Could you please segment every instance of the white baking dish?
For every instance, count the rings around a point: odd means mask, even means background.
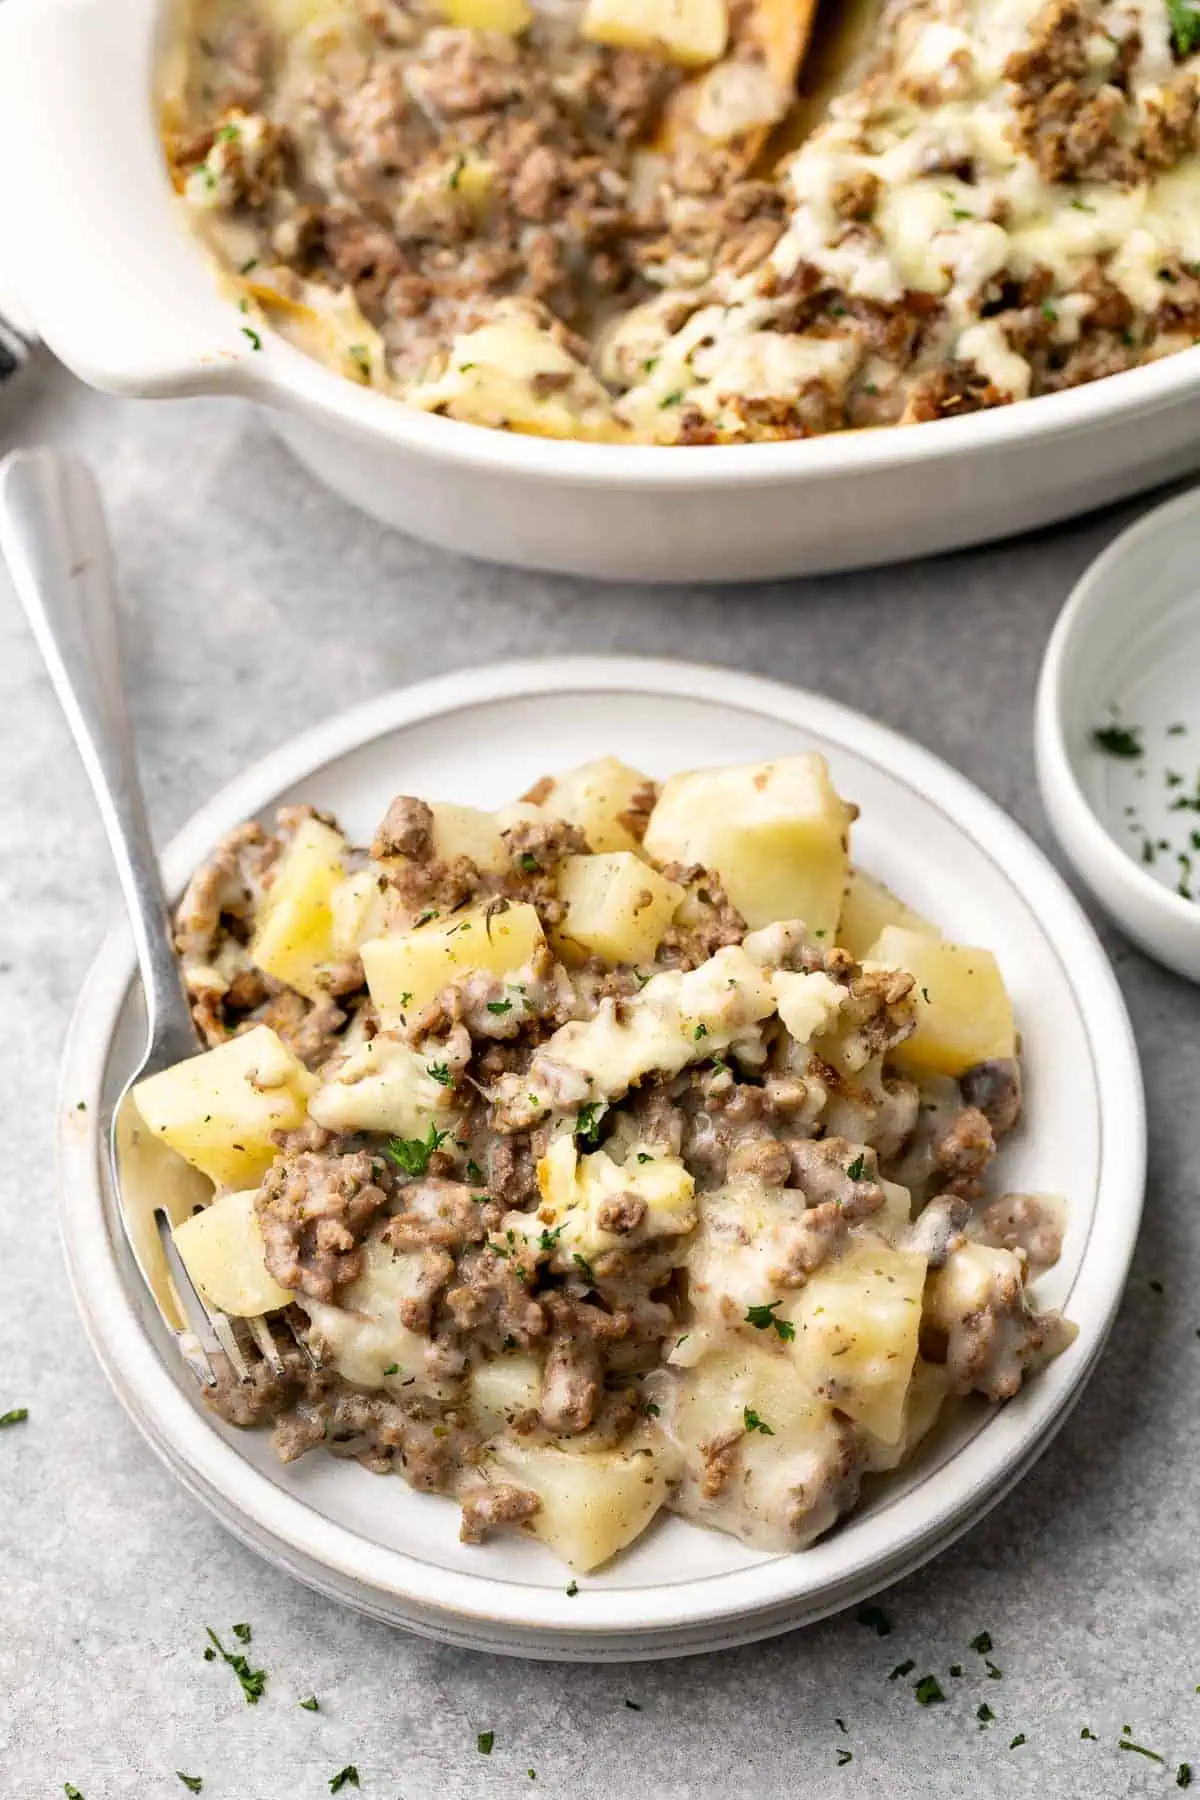
[[[255,353],[177,214],[157,139],[152,83],[166,0],[6,0],[0,11],[0,265],[45,342],[84,380],[111,392],[142,397],[226,392],[264,404],[293,451],[336,492],[390,524],[466,553],[529,567],[639,580],[736,580],[810,572],[923,554],[1026,529],[1125,495],[1200,465],[1200,347],[1077,390],[986,413],[901,429],[838,435],[795,443],[695,448],[630,447],[556,442],[494,432],[420,413],[344,380],[273,336]]]

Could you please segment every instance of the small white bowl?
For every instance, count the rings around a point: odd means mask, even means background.
[[[1078,873],[1116,922],[1145,952],[1193,981],[1200,981],[1200,489],[1158,507],[1115,541],[1078,582],[1052,634],[1043,663],[1036,705],[1036,757],[1043,799],[1051,824]],[[1115,754],[1098,744],[1097,733],[1115,733],[1117,750],[1128,732],[1140,747],[1139,754]]]
[[[102,948],[82,994],[66,1047],[60,1105],[61,1218],[68,1274],[91,1341],[119,1397],[149,1442],[189,1490],[247,1544],[303,1580],[378,1617],[453,1643],[507,1654],[606,1661],[704,1651],[767,1636],[853,1603],[919,1565],[977,1521],[1028,1469],[1062,1423],[1095,1366],[1119,1302],[1136,1238],[1145,1168],[1144,1110],[1136,1049],[1119,990],[1095,936],[1065,884],[1019,828],[969,783],[917,746],[833,702],[752,677],[677,663],[584,657],[472,670],[375,698],[294,738],[206,803],[164,854],[165,873],[173,894],[218,837],[243,818],[304,797],[332,810],[361,839],[397,790],[495,805],[546,771],[615,751],[657,775],[711,760],[748,760],[816,748],[827,754],[838,786],[864,808],[855,833],[856,856],[959,939],[995,948],[1021,1020],[1026,1070],[1026,1115],[1004,1152],[999,1178],[1014,1189],[1059,1191],[1070,1198],[1063,1258],[1037,1285],[1042,1304],[1061,1306],[1080,1328],[1073,1345],[1003,1408],[967,1408],[930,1439],[915,1463],[873,1490],[844,1526],[798,1556],[769,1556],[675,1518],[665,1518],[621,1560],[568,1588],[566,1572],[538,1543],[514,1538],[464,1547],[452,1504],[328,1458],[279,1465],[264,1434],[234,1431],[209,1414],[136,1276],[108,1185],[101,1122],[137,1039],[131,939],[123,929]]]

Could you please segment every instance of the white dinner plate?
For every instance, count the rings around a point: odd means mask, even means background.
[[[62,1229],[71,1284],[92,1343],[119,1397],[156,1452],[232,1532],[301,1579],[378,1617],[459,1645],[533,1656],[611,1661],[700,1651],[755,1639],[814,1619],[859,1599],[919,1565],[983,1515],[1037,1458],[1079,1395],[1098,1357],[1121,1296],[1140,1217],[1145,1165],[1144,1107],[1138,1060],[1126,1011],[1101,946],[1065,884],[1020,829],[966,780],[910,742],[829,700],[752,677],[668,662],[583,657],[472,670],[385,695],[312,728],[249,770],[205,804],[170,846],[163,861],[173,894],[220,835],[242,819],[303,798],[335,812],[353,839],[366,840],[393,794],[406,792],[491,806],[522,792],[541,774],[611,752],[657,776],[698,764],[748,760],[818,749],[828,757],[838,789],[861,807],[853,854],[956,939],[988,945],[998,954],[1022,1030],[1027,1082],[1026,1116],[998,1165],[1005,1187],[1062,1192],[1070,1203],[1063,1259],[1038,1285],[1042,1303],[1062,1305],[1080,1329],[1074,1345],[1002,1409],[966,1404],[902,1475],[872,1484],[859,1512],[815,1546],[795,1556],[769,1556],[678,1519],[664,1516],[624,1558],[569,1590],[567,1572],[537,1543],[507,1536],[477,1548],[459,1543],[457,1507],[346,1463],[313,1455],[286,1469],[275,1461],[265,1434],[234,1431],[211,1418],[137,1278],[106,1183],[102,1123],[135,1048],[139,1026],[131,939],[123,929],[107,940],[84,986],[68,1038],[60,1103]]]

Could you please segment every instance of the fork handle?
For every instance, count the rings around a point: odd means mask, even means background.
[[[112,558],[101,501],[92,473],[81,460],[46,448],[17,450],[0,463],[0,551],[58,696],[97,800],[129,912],[145,995],[149,1040],[157,1060],[176,1061],[195,1053],[196,1038],[172,943],[169,912],[145,810],[121,670]]]

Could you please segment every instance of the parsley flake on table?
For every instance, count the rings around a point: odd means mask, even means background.
[[[760,1416],[753,1408],[746,1406],[743,1411],[744,1428],[749,1434],[757,1433],[767,1436],[775,1436],[774,1431]]]
[[[623,1705],[628,1709],[637,1712],[643,1711],[642,1705],[630,1699],[626,1698]]]
[[[17,1407],[0,1414],[0,1428],[6,1428],[26,1421],[29,1415],[27,1407]]]
[[[351,1786],[357,1789],[360,1785],[359,1775],[355,1765],[351,1764],[345,1766],[329,1780],[329,1788],[332,1795],[341,1791],[344,1787]]]
[[[792,1341],[795,1337],[795,1326],[791,1321],[775,1317],[775,1311],[783,1302],[778,1299],[769,1303],[752,1305],[748,1308],[744,1321],[760,1331],[773,1328],[782,1341]]]
[[[425,1174],[431,1157],[449,1134],[439,1130],[431,1122],[426,1139],[405,1139],[398,1137],[391,1138],[385,1148],[385,1154],[391,1162],[406,1174],[417,1178]]]
[[[477,1739],[477,1749],[480,1754],[491,1755],[495,1741],[495,1734],[493,1730],[478,1732]]]
[[[250,1643],[252,1638],[252,1627],[247,1623],[239,1623],[232,1626],[232,1633],[241,1643],[246,1644]]]
[[[177,1769],[175,1772],[180,1782],[192,1793],[201,1793],[203,1785],[202,1777],[187,1774]]]
[[[849,1749],[843,1748],[839,1748],[837,1752],[837,1765],[840,1769],[853,1760],[853,1754]]]
[[[870,1605],[861,1609],[855,1617],[860,1625],[873,1629],[880,1638],[890,1635],[892,1628],[890,1620],[882,1608],[876,1605]],[[912,1667],[911,1663],[906,1666],[905,1672]]]
[[[1140,728],[1127,728],[1116,723],[1094,729],[1091,734],[1091,741],[1094,747],[1106,754],[1120,759],[1133,760],[1142,757],[1143,746],[1140,740]],[[1200,28],[1200,14],[1196,23]]]
[[[911,1658],[895,1666],[889,1674],[887,1679],[892,1682],[909,1675],[916,1665]]]
[[[1190,1764],[1182,1761],[1177,1768],[1175,1785],[1180,1788],[1187,1788],[1191,1786],[1192,1780],[1192,1769]]]
[[[1161,1765],[1165,1763],[1165,1758],[1150,1749],[1131,1740],[1127,1728],[1117,1746],[1119,1750],[1135,1753],[1145,1758]]]
[[[984,1660],[988,1678],[993,1679],[1003,1679],[1002,1671],[991,1660]]]
[[[84,1800],[84,1796],[79,1789],[69,1782],[65,1782],[63,1788],[64,1795],[66,1796],[66,1800]]]
[[[308,1697],[298,1702],[299,1707],[304,1710],[311,1712],[315,1712],[319,1711],[319,1702],[315,1694],[310,1694]]]
[[[1089,1740],[1095,1742],[1099,1741],[1098,1736],[1085,1726],[1081,1729],[1080,1736],[1081,1740]]]
[[[946,1697],[935,1675],[931,1673],[922,1677],[914,1686],[915,1697],[920,1705],[925,1706],[944,1702]]]
[[[1017,1733],[1010,1742],[1009,1749],[1011,1750],[1024,1745],[1027,1741],[1025,1733]]]
[[[969,1647],[980,1655],[987,1656],[993,1648],[993,1642],[989,1633],[984,1630],[971,1640]]]
[[[976,1710],[976,1717],[982,1728],[994,1721],[996,1716],[992,1708],[984,1701]]]
[[[210,1641],[210,1648],[205,1650],[205,1659],[212,1661],[218,1656],[235,1672],[248,1705],[257,1704],[265,1690],[267,1678],[265,1671],[251,1668],[245,1656],[228,1652],[210,1627],[205,1627]]]

